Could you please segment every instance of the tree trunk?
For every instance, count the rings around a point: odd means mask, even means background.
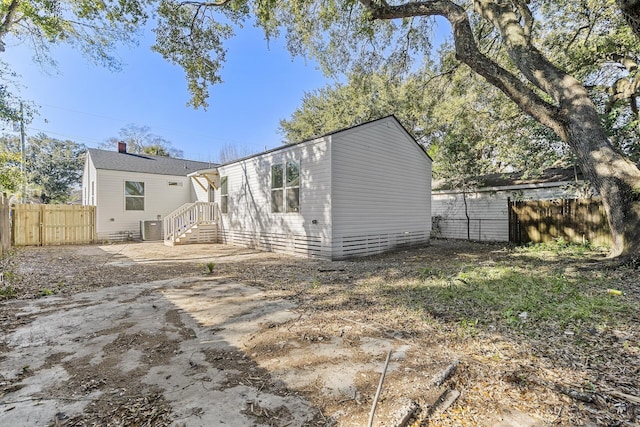
[[[567,142],[577,156],[578,163],[586,178],[594,187],[600,196],[608,217],[612,238],[610,256],[629,258],[636,264],[640,256],[640,171],[637,166],[613,149],[601,125],[594,107],[591,114],[586,107],[586,111],[573,111],[567,118],[566,124]]]
[[[617,0],[618,7],[619,7],[625,19],[637,37],[640,38],[640,0]]]
[[[599,194],[608,217],[612,238],[610,256],[615,257],[638,258],[640,250],[640,170],[630,160],[614,149],[603,127],[597,110],[587,91],[579,81],[554,65],[531,44],[530,31],[521,25],[517,14],[508,4],[485,0],[475,0],[474,5],[477,11],[500,32],[505,46],[513,62],[528,81],[543,91],[555,101],[553,107],[558,109],[547,116],[540,115],[537,111],[541,106],[531,102],[519,92],[500,87],[521,109],[552,129],[572,149],[585,176]],[[473,62],[476,58],[472,56],[472,61],[466,62],[475,70]]]
[[[582,171],[600,195],[607,214],[612,236],[611,256],[632,258],[637,263],[640,256],[640,171],[637,166],[613,148],[600,121],[599,115],[584,86],[576,79],[554,65],[532,44],[531,37],[534,19],[525,0],[513,0],[509,2],[490,0],[473,0],[474,10],[490,23],[499,31],[510,58],[522,75],[517,75],[502,67],[479,50],[470,22],[468,10],[450,0],[436,0],[390,5],[384,1],[370,0],[359,1],[370,10],[373,19],[393,19],[420,16],[441,16],[449,21],[453,29],[456,57],[508,96],[524,112],[554,131],[575,153]],[[640,0],[618,0],[621,8],[625,5],[629,12],[630,6],[640,4]],[[536,87],[539,91],[534,91],[521,77]],[[548,98],[544,99],[538,94],[541,90]]]

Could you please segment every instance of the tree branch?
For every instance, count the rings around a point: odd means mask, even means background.
[[[490,83],[502,91],[524,111],[529,114],[541,123],[551,128],[563,139],[567,137],[559,109],[545,101],[535,92],[514,75],[480,52],[473,34],[467,13],[462,7],[449,0],[437,0],[407,3],[393,6],[385,6],[371,0],[360,0],[361,4],[369,10],[373,19],[387,20],[417,16],[441,16],[448,20],[452,26],[454,35],[456,57],[482,76]]]
[[[529,8],[526,3],[526,0],[512,0],[523,20],[524,33],[526,38],[529,44],[531,41],[531,37],[533,29],[534,19],[532,14]]]
[[[229,3],[230,3],[231,0],[221,0],[217,2],[205,2],[186,0],[181,2],[180,3],[179,1],[178,6],[182,6],[191,5],[199,7],[216,7],[223,6]]]
[[[621,11],[625,19],[635,34],[637,38],[640,38],[640,0],[617,0],[617,4]]]
[[[5,46],[3,40],[4,36],[8,33],[14,23],[14,17],[17,11],[18,5],[19,7],[20,0],[12,0],[8,6],[7,11],[1,23],[0,21],[0,52],[4,52]]]

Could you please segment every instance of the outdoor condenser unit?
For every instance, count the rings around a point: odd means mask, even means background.
[[[140,228],[141,236],[143,241],[147,241],[162,240],[162,236],[163,222],[159,220],[144,220],[140,222]]]

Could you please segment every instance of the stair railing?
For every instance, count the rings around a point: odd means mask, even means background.
[[[165,240],[175,241],[178,236],[198,224],[213,224],[217,222],[218,211],[214,202],[196,202],[183,205],[165,217],[163,223]]]

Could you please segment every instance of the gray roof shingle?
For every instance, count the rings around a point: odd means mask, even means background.
[[[215,163],[203,162],[167,157],[128,153],[120,153],[116,151],[112,151],[89,148],[87,152],[91,159],[96,169],[121,171],[146,173],[164,175],[185,176],[195,171],[212,168],[218,166]]]

